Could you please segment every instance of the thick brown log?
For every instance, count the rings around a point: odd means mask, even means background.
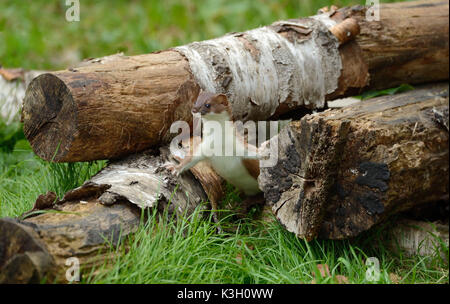
[[[227,94],[233,105],[233,114],[240,119],[264,120],[302,107],[319,108],[324,105],[323,99],[330,99],[359,92],[364,88],[386,88],[401,83],[420,83],[448,79],[448,1],[432,0],[381,5],[381,20],[369,22],[365,19],[366,8],[361,6],[346,8],[309,18],[277,22],[268,27],[242,33],[234,33],[219,39],[197,43],[165,51],[132,57],[118,56],[73,69],[41,75],[31,83],[25,97],[23,109],[24,131],[36,154],[46,160],[61,161],[83,161],[116,158],[167,142],[171,138],[169,127],[174,120],[191,121],[190,108],[201,88]],[[243,72],[273,66],[275,79],[264,79],[269,74],[261,70],[256,76],[238,80],[239,71],[233,70],[226,57],[234,48],[219,49],[225,43],[230,43],[241,50],[247,61],[254,61],[255,65]],[[338,41],[324,25],[342,21],[351,17],[358,22],[361,34],[354,40],[340,46]],[[298,57],[291,54],[293,47],[305,51],[302,56],[313,56],[307,50],[311,44],[325,55],[316,65],[314,57],[305,59],[303,68],[291,70]],[[251,86],[253,80],[276,85],[267,94],[260,85],[255,89],[239,87],[248,80]],[[196,63],[193,55],[188,58],[189,50],[201,53],[204,61]],[[265,45],[279,36],[284,38],[263,51]],[[271,39],[254,39],[255,35],[264,38],[264,30],[270,34]],[[302,79],[304,73],[314,73],[320,80],[309,77]],[[318,91],[317,82],[327,84]],[[267,65],[257,64],[263,57]],[[271,91],[275,97],[265,100]],[[211,75],[204,75],[209,68]],[[320,70],[311,68],[311,63]],[[285,47],[275,47],[279,43]],[[317,20],[326,20],[323,24]]]
[[[396,86],[403,83],[417,84],[427,82],[433,82],[448,79],[449,69],[449,37],[448,16],[449,0],[426,0],[424,1],[407,1],[399,3],[381,4],[380,21],[367,21],[365,9],[359,8],[360,12],[355,8],[345,8],[339,11],[333,18],[339,19],[350,16],[358,21],[361,29],[360,34],[355,38],[362,51],[364,62],[369,66],[370,80],[370,88],[377,89]]]
[[[160,143],[168,131],[171,122],[178,120],[190,120],[190,106],[199,90],[198,86],[193,82],[187,61],[178,53],[174,51],[130,57],[116,56],[111,60],[98,62],[68,71],[45,74],[33,81],[28,88],[23,107],[22,118],[24,122],[24,132],[38,155],[46,160],[65,161],[80,161],[89,159],[112,158],[124,155],[134,151],[141,151],[156,143]]]
[[[299,121],[294,121],[271,140],[272,145],[278,143],[278,163],[272,167],[262,168],[258,181],[267,201],[278,219],[288,230],[308,240],[318,237],[333,239],[340,239],[352,237],[386,219],[390,215],[418,205],[443,199],[448,200],[449,189],[448,120],[449,95],[448,83],[425,87],[397,95],[380,97],[339,109],[306,116]]]
[[[60,210],[68,213],[46,213],[21,221],[16,219],[0,218],[0,247],[1,251],[0,260],[0,283],[40,283],[44,279],[48,283],[53,281],[66,282],[65,272],[69,269],[71,265],[66,265],[67,258],[78,258],[81,270],[87,270],[94,265],[100,264],[109,258],[109,241],[114,247],[120,239],[126,237],[138,229],[140,214],[136,207],[123,203],[119,203],[112,206],[104,206],[97,200],[86,197],[86,203],[82,204],[78,201],[68,202],[60,206]]]
[[[189,172],[177,178],[160,166],[169,158],[168,149],[162,148],[159,152],[152,150],[112,163],[80,187],[67,192],[61,200],[54,202],[55,196],[52,192],[39,197],[32,212],[27,212],[22,216],[23,220],[6,218],[0,219],[0,283],[38,283],[45,278],[47,282],[67,282],[66,273],[73,264],[66,264],[69,258],[78,258],[81,274],[90,270],[93,266],[101,264],[111,258],[110,248],[136,231],[141,221],[141,209],[156,208],[160,212],[167,209],[169,215],[176,219],[180,216],[188,216],[197,208],[207,208],[208,197],[201,185],[209,185],[204,189],[210,193],[211,202],[218,197],[221,190],[220,178],[205,164],[193,168],[194,175]],[[43,208],[50,212],[38,213]]]

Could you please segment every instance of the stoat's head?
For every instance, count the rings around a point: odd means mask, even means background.
[[[192,113],[195,114],[200,113],[202,116],[202,118],[209,118],[214,119],[212,118],[218,115],[227,115],[231,116],[230,106],[226,95],[222,94],[218,94],[202,91],[199,95],[192,109]]]

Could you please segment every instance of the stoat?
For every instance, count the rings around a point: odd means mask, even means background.
[[[215,94],[208,92],[201,92],[198,97],[192,109],[193,114],[200,113],[202,121],[204,125],[212,121],[218,122],[221,127],[221,132],[214,129],[206,130],[203,128],[201,141],[195,147],[199,153],[187,153],[177,166],[167,164],[167,168],[179,174],[189,169],[201,161],[208,161],[216,172],[227,181],[238,188],[248,196],[254,196],[261,192],[258,186],[257,180],[259,173],[258,149],[254,146],[246,143],[244,139],[236,134],[232,123],[225,123],[232,121],[231,109],[226,95],[222,94]],[[220,155],[211,155],[211,144],[222,141],[222,149]],[[225,147],[233,147],[232,156],[225,156]],[[236,155],[236,151],[244,151],[243,156]]]

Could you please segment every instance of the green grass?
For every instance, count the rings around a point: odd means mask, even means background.
[[[195,41],[213,38],[229,32],[246,30],[271,23],[281,19],[296,18],[315,14],[319,8],[332,4],[343,6],[353,4],[364,4],[366,1],[350,0],[280,0],[255,1],[251,0],[210,0],[202,1],[170,0],[160,1],[156,0],[142,1],[113,0],[107,1],[80,0],[80,22],[67,22],[65,18],[66,5],[64,0],[35,0],[31,1],[3,0],[0,3],[0,64],[7,67],[22,67],[32,69],[63,69],[80,59],[108,55],[118,52],[124,52],[128,55],[147,53]]]
[[[39,195],[51,191],[55,192],[60,198],[69,190],[79,186],[86,180],[96,173],[105,165],[105,161],[101,161],[86,163],[52,163],[46,162],[38,158],[31,150],[28,141],[23,139],[16,142],[13,151],[9,153],[4,152],[0,154],[0,217],[11,217],[18,216],[31,208]]]
[[[363,93],[363,94],[359,96],[355,96],[355,98],[360,98],[358,99],[364,100],[376,97],[388,95],[393,95],[412,90],[414,90],[414,87],[408,84],[401,84],[400,86],[383,90],[370,90]]]
[[[119,252],[115,259],[96,269],[97,277],[84,273],[82,282],[89,283],[310,283],[317,271],[317,264],[327,264],[332,275],[345,275],[351,283],[367,283],[365,277],[367,257],[378,257],[382,274],[379,283],[391,283],[390,274],[396,274],[402,283],[448,283],[448,245],[439,249],[446,253],[447,259],[441,259],[437,248],[434,256],[408,258],[401,252],[387,248],[383,240],[384,227],[377,227],[353,240],[339,241],[318,240],[308,243],[300,240],[276,223],[262,224],[255,220],[244,220],[236,233],[215,234],[217,224],[201,217],[199,211],[190,218],[174,222],[163,218],[158,221],[156,214],[150,214],[148,221],[142,223],[137,233],[126,240],[127,245],[110,249]],[[103,56],[122,51],[127,55],[142,54],[198,40],[208,39],[234,31],[242,31],[284,19],[314,14],[318,8],[332,4],[340,6],[351,4],[362,4],[366,1],[294,0],[269,0],[258,2],[250,0],[190,1],[131,1],[119,0],[103,1],[81,0],[81,22],[68,23],[65,19],[65,1],[31,1],[1,0],[0,5],[0,64],[6,67],[21,67],[29,69],[63,69],[83,58]],[[8,126],[0,123],[0,217],[18,216],[31,208],[38,195],[52,190],[60,197],[68,190],[79,185],[103,167],[105,162],[65,164],[52,164],[41,160],[34,155],[24,137],[19,123]],[[239,199],[236,192],[229,188],[226,205]],[[332,283],[332,278],[316,279],[317,283]],[[230,215],[222,220],[222,225],[230,222]]]
[[[206,220],[198,210],[191,217],[183,219],[175,223],[152,212],[148,221],[143,222],[138,232],[126,240],[129,246],[119,246],[112,249],[117,257],[96,269],[96,277],[87,273],[81,280],[85,283],[241,283],[249,284],[272,283],[305,284],[315,279],[316,283],[334,283],[337,275],[345,276],[350,283],[366,284],[377,283],[387,284],[392,283],[393,273],[397,279],[397,283],[417,283],[421,282],[448,283],[448,269],[443,264],[435,265],[438,260],[434,257],[423,257],[407,258],[384,247],[383,242],[379,242],[384,230],[379,228],[350,241],[315,240],[309,243],[299,239],[275,222],[269,223],[250,221],[242,223],[237,233],[216,234],[216,225],[210,220]],[[367,281],[366,276],[367,267],[365,263],[368,257],[377,257],[380,262],[380,277],[377,282]],[[317,264],[328,264],[331,277],[320,278]]]

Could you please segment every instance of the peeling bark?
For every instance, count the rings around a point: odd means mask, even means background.
[[[196,81],[204,91],[225,93],[232,104],[233,117],[237,120],[255,120],[272,116],[281,103],[285,103],[288,99],[297,106],[303,105],[312,108],[323,108],[326,95],[335,91],[342,66],[338,49],[339,43],[336,38],[321,21],[311,18],[277,22],[272,25],[241,33],[230,34],[220,38],[191,44],[175,48],[187,58],[192,72]]]

